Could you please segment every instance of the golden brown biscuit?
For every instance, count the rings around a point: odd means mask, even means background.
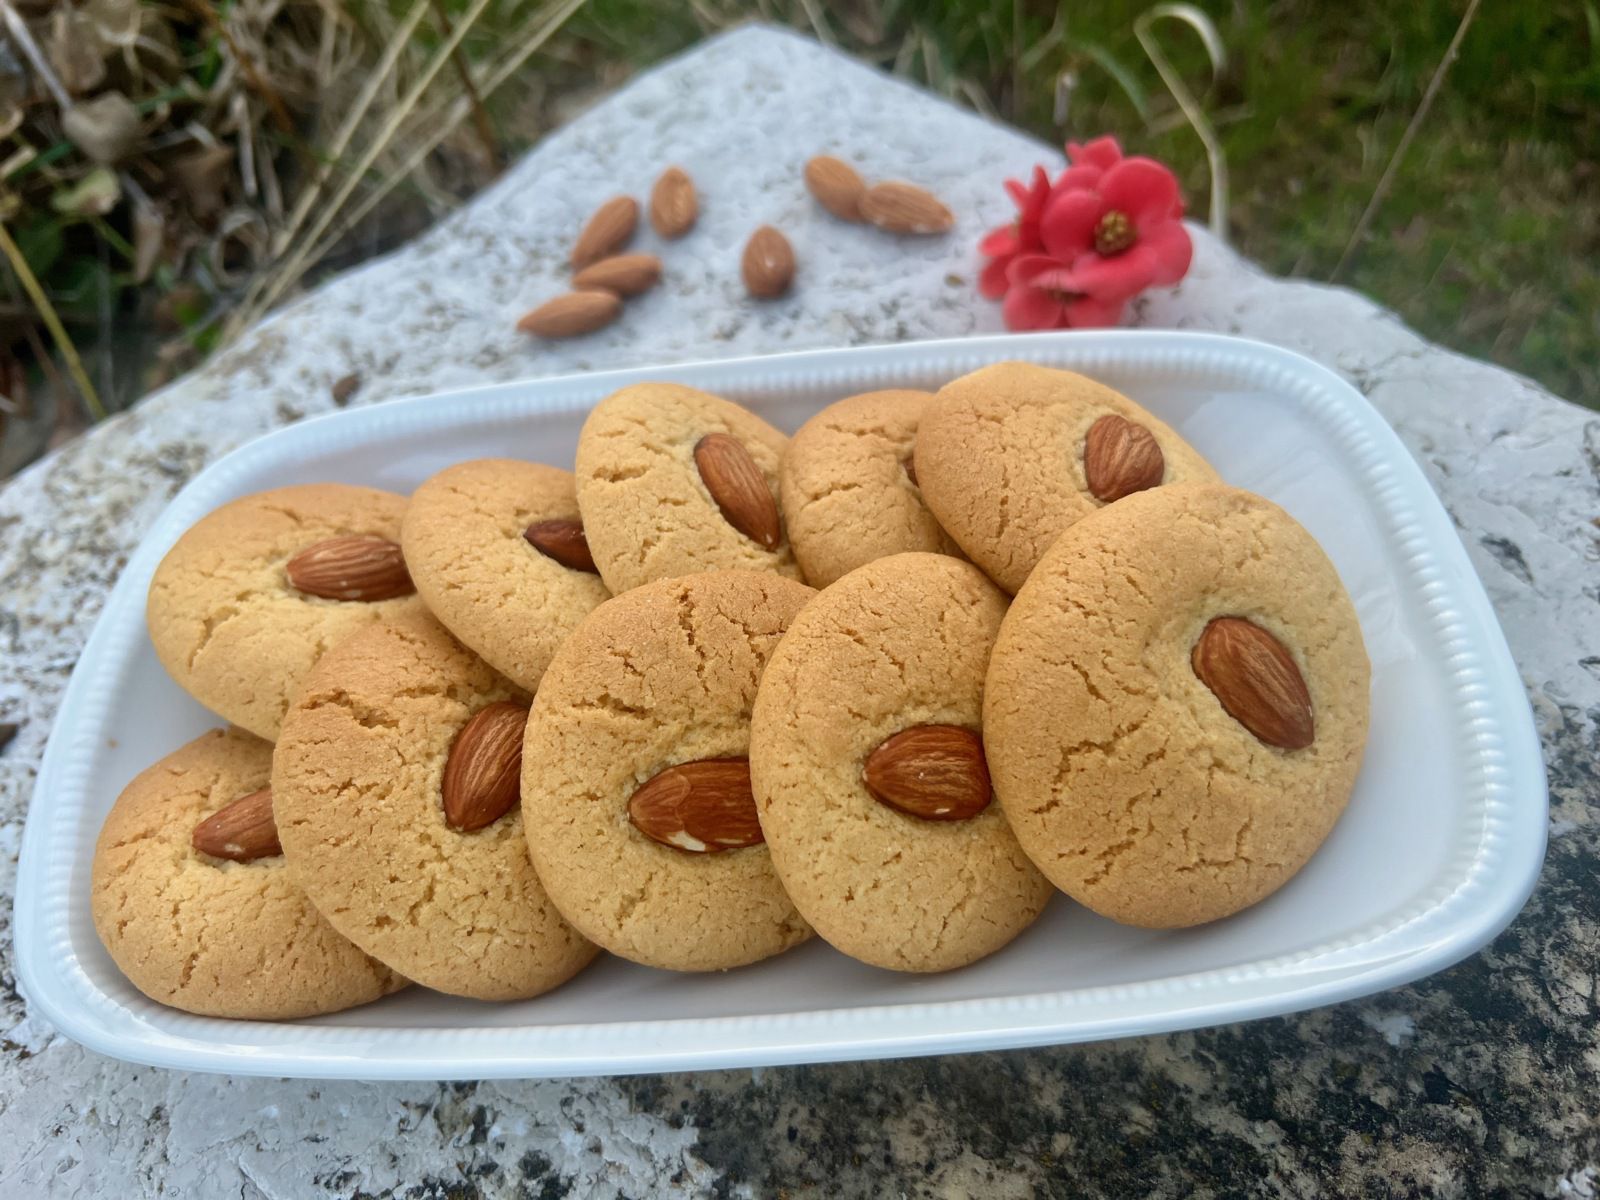
[[[273,746],[241,730],[213,730],[171,754],[136,777],[120,795],[101,830],[92,867],[91,910],[97,932],[116,964],[139,990],[157,1002],[199,1015],[276,1020],[328,1013],[363,1004],[406,986],[407,982],[334,931],[291,878],[281,853],[242,863],[199,854],[190,843],[196,826],[219,810],[268,785]]]
[[[1125,396],[1080,374],[1010,361],[979,369],[944,386],[919,425],[914,453],[918,478],[927,506],[968,556],[1005,590],[1014,594],[1061,531],[1109,502],[1094,492],[1085,459],[1092,428],[1104,418],[1115,418],[1142,428],[1145,454],[1136,461],[1123,457],[1123,465],[1155,467],[1153,473],[1119,481],[1126,487],[1216,480],[1216,472],[1175,431]]]
[[[839,950],[874,965],[905,971],[939,971],[964,965],[998,950],[1040,914],[1054,890],[1023,854],[998,804],[990,804],[981,765],[958,781],[985,807],[965,819],[927,819],[878,800],[869,786],[868,763],[882,758],[884,744],[911,731],[978,731],[988,655],[1006,608],[1006,597],[974,566],[939,554],[909,553],[879,559],[855,570],[819,594],[793,621],[764,673],[751,724],[751,768],[763,831],[784,888],[816,932]],[[933,756],[921,751],[916,776],[947,778]],[[982,764],[980,743],[970,740],[975,763]]]
[[[809,584],[824,588],[858,566],[892,554],[921,551],[960,556],[961,552],[923,503],[911,456],[919,420],[934,399],[931,393],[908,390],[887,390],[853,396],[830,405],[811,417],[790,440],[780,471],[782,508],[796,557]]]
[[[1330,561],[1308,532],[1272,502],[1223,485],[1186,485],[1142,492],[1092,514],[1063,534],[1020,590],[1001,627],[985,684],[984,735],[994,788],[1025,851],[1056,885],[1093,910],[1125,923],[1151,927],[1188,926],[1228,915],[1261,900],[1286,882],[1320,845],[1344,809],[1356,777],[1368,728],[1369,665],[1354,607]],[[1266,706],[1236,680],[1220,693],[1196,671],[1195,648],[1217,618],[1243,619],[1283,648],[1305,688],[1310,710],[1288,703],[1295,686],[1280,686]],[[1310,744],[1292,750],[1262,740],[1251,724],[1282,740],[1298,715]]]
[[[707,851],[703,829],[688,822],[670,846],[645,835],[631,817],[642,786],[682,764],[748,757],[750,713],[763,667],[789,622],[815,593],[774,573],[716,572],[659,581],[617,596],[596,609],[559,650],[541,685],[528,722],[523,763],[523,808],[530,851],[548,893],[578,930],[612,952],[643,964],[677,970],[716,970],[742,965],[780,953],[811,935],[786,895],[763,844]],[[759,837],[753,801],[745,791],[741,809]]]
[[[451,749],[468,720],[493,703],[527,699],[423,613],[364,629],[323,657],[287,716],[272,762],[277,827],[293,875],[337,929],[370,953],[428,988],[481,999],[509,1000],[535,996],[564,982],[594,958],[596,950],[563,921],[540,886],[526,852],[520,812],[515,805],[487,827],[464,833],[446,823],[441,786]]]
[[[326,599],[301,592],[289,583],[285,564],[298,553],[324,540],[351,535],[369,535],[398,542],[406,498],[374,489],[333,484],[296,485],[243,497],[208,514],[180,537],[156,569],[147,598],[147,623],[157,654],[172,677],[199,702],[230,721],[264,738],[273,739],[301,680],[325,651],[354,630],[389,617],[422,610],[415,594],[374,601]]]
[[[603,580],[615,595],[657,579],[721,569],[768,571],[799,579],[800,571],[782,527],[777,505],[779,463],[788,439],[745,408],[707,393],[675,384],[649,382],[622,389],[594,407],[581,430],[576,457],[577,496],[589,545]],[[749,481],[766,510],[765,541],[738,527],[739,522],[712,492],[696,455],[707,437],[732,439],[754,464]]]
[[[507,459],[484,459],[457,464],[432,476],[414,491],[402,525],[401,541],[413,580],[432,614],[462,642],[513,682],[532,693],[557,646],[587,613],[610,595],[596,572],[581,565],[583,546],[572,474],[559,468]],[[552,552],[542,552],[534,543],[545,544]]]

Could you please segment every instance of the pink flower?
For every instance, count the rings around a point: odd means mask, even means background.
[[[981,294],[991,299],[998,299],[1006,293],[1006,272],[1011,261],[1019,254],[1036,252],[1042,248],[1039,231],[1039,222],[1051,193],[1051,185],[1045,167],[1035,166],[1031,186],[1025,187],[1017,180],[1007,180],[1005,186],[1012,196],[1019,211],[1017,220],[1010,225],[998,227],[990,232],[979,245],[980,253],[992,258],[980,274],[979,289]]]
[[[1002,312],[1008,328],[1019,331],[1061,328],[1106,327],[1118,324],[1125,308],[1125,299],[1099,297],[1090,293],[1055,259],[1047,255],[1019,255],[1012,261],[1008,274],[1009,288],[1006,292]]]

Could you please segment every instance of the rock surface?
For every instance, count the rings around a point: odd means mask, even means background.
[[[1552,779],[1551,846],[1538,891],[1517,921],[1483,953],[1418,985],[1308,1014],[1186,1034],[1087,1046],[908,1061],[607,1080],[464,1084],[327,1084],[189,1075],[123,1065],[78,1048],[29,1015],[12,973],[8,903],[0,911],[0,1191],[0,1195],[516,1196],[691,1194],[1126,1195],[1594,1195],[1600,1192],[1600,890],[1595,887],[1600,781],[1600,420],[1513,375],[1429,345],[1380,308],[1348,291],[1269,278],[1197,228],[1196,266],[1181,287],[1139,305],[1138,324],[1240,333],[1305,352],[1352,379],[1396,427],[1448,507],[1498,610],[1535,708]],[[0,724],[19,726],[0,758],[0,889],[9,894],[37,762],[66,677],[128,552],[176,489],[206,462],[270,428],[335,406],[331,385],[353,372],[363,380],[349,405],[493,380],[698,358],[998,331],[998,308],[974,296],[976,239],[1011,214],[999,181],[1057,154],[791,35],[755,27],[714,40],[643,78],[549,139],[473,204],[406,249],[336,280],[252,332],[209,365],[46,460],[0,491]],[[700,227],[671,251],[668,279],[601,334],[564,343],[537,343],[514,332],[516,317],[562,287],[569,240],[596,202],[617,191],[645,194],[666,148],[702,185]],[[935,188],[961,217],[953,236],[902,242],[832,221],[795,185],[803,159],[824,149]],[[738,247],[764,221],[787,231],[801,263],[790,297],[758,306],[739,300]]]

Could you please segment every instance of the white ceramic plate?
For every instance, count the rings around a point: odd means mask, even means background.
[[[1059,1043],[1156,1032],[1283,1013],[1381,990],[1441,969],[1480,947],[1509,922],[1532,888],[1545,847],[1546,789],[1540,751],[1523,688],[1490,606],[1447,516],[1403,446],[1365,399],[1327,370],[1280,348],[1212,336],[1132,331],[975,339],[789,355],[517,383],[351,410],[292,426],[240,448],[206,469],[179,494],[129,561],[71,678],[39,776],[22,848],[15,921],[19,980],[36,1009],[71,1038],[109,1055],[158,1066],[280,1076],[435,1079],[613,1073],[899,1056]],[[150,1003],[126,982],[97,942],[87,904],[91,851],[104,815],[126,781],[156,758],[218,723],[165,676],[144,630],[144,598],[153,567],[183,530],[226,499],[282,484],[338,479],[406,492],[438,468],[465,458],[505,454],[569,466],[585,410],[621,385],[647,379],[682,380],[743,402],[790,430],[828,401],[882,387],[935,387],[954,376],[1008,357],[1077,369],[1118,387],[1180,429],[1232,483],[1269,495],[1302,521],[1328,550],[1356,602],[1373,665],[1373,735],[1351,806],[1321,851],[1291,883],[1254,909],[1208,927],[1172,933],[1121,928],[1057,897],[1034,928],[985,962],[940,976],[915,978],[866,967],[816,941],[768,963],[712,976],[678,976],[607,958],[552,995],[498,1006],[413,990],[344,1014],[291,1024],[197,1018]]]

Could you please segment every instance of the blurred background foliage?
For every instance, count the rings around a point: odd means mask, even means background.
[[[1197,218],[1204,219],[1209,176],[1202,146],[1134,34],[1150,0],[1065,4],[971,0],[387,0],[0,0],[0,474],[199,361],[247,321],[323,276],[398,244],[474,193],[537,139],[645,66],[750,17],[787,23],[1051,142],[1108,131],[1175,166]],[[1199,37],[1172,21],[1154,33],[1214,125],[1233,179],[1228,236],[1273,272],[1348,283],[1394,309],[1427,336],[1531,375],[1559,394],[1600,408],[1600,11],[1595,0],[1530,5],[1436,0],[1204,0],[1228,58],[1215,74]],[[1458,56],[1426,114],[1417,110],[1469,8]],[[1385,188],[1378,186],[1409,125],[1414,133]]]

